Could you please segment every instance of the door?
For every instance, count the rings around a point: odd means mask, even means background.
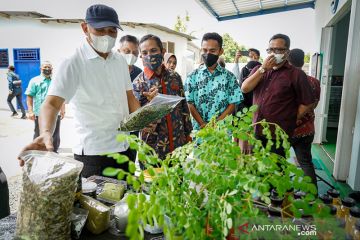
[[[26,110],[27,108],[26,99],[26,95],[24,94],[30,80],[34,77],[39,75],[40,73],[40,49],[38,48],[27,49],[19,48],[20,49],[15,49],[13,50],[15,71],[19,76],[22,81],[22,86],[23,96],[22,101],[25,108]]]
[[[320,102],[319,100],[318,106],[315,111],[315,130],[316,128],[314,142],[317,143],[321,143],[326,141],[326,135],[328,119],[328,115],[330,92],[331,81],[332,69],[332,64],[331,66],[332,58],[331,54],[332,46],[333,27],[326,27],[322,29],[320,52],[322,56],[322,64],[320,74],[318,77],[320,81],[321,89]]]

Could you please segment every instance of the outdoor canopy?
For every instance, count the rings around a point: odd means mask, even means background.
[[[197,2],[211,15],[215,17],[218,21],[222,21],[253,16],[269,14],[280,12],[302,9],[307,8],[315,8],[315,0],[194,0]]]

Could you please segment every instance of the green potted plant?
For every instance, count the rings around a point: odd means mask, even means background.
[[[281,209],[283,216],[290,218],[300,217],[302,213],[300,209],[312,202],[312,207],[307,209],[308,213],[319,214],[317,205],[319,201],[315,200],[316,188],[311,182],[309,177],[304,176],[303,171],[279,156],[270,152],[272,144],[284,147],[288,157],[290,145],[285,132],[275,124],[263,122],[252,123],[252,117],[257,108],[254,106],[235,116],[230,116],[223,120],[218,122],[214,119],[204,128],[194,134],[192,142],[176,150],[163,161],[159,160],[154,150],[134,136],[118,135],[118,141],[128,141],[131,148],[137,150],[139,160],[145,164],[150,175],[154,178],[149,187],[148,198],[142,192],[142,188],[145,184],[143,171],[138,178],[134,176],[135,165],[130,161],[129,173],[119,169],[108,168],[104,171],[105,175],[116,176],[120,179],[126,179],[128,183],[132,185],[135,192],[127,196],[127,202],[130,209],[126,234],[132,239],[140,239],[144,237],[143,232],[145,224],[152,225],[156,224],[163,227],[167,239],[225,239],[231,231],[236,233],[236,225],[242,219],[258,219],[266,214],[261,211],[261,206],[265,209],[270,203],[271,188],[275,190],[279,196],[285,196],[290,189],[294,189],[305,192],[306,196],[295,204],[291,196],[288,200],[288,204]],[[269,141],[266,147],[262,146],[261,142],[254,137],[254,127],[257,123],[263,127],[263,133],[268,139],[272,139],[270,127],[275,127],[276,142]],[[253,147],[253,154],[243,154],[237,144],[233,141],[234,137],[243,140],[247,140]],[[111,155],[120,163],[128,162],[128,157],[117,154]],[[162,169],[161,173],[153,171],[155,165]]]

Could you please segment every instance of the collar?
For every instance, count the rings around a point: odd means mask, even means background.
[[[225,69],[223,68],[222,68],[218,63],[213,73],[217,72],[217,71],[221,72]],[[202,71],[206,71],[210,73],[210,72],[206,66],[205,64],[202,64],[199,69]]]
[[[164,64],[161,65],[162,70],[160,75],[158,75],[153,71],[150,69],[146,67],[144,68],[144,72],[145,76],[147,79],[151,79],[155,77],[159,77],[159,79],[164,72],[165,68]]]
[[[53,76],[51,76],[48,78],[43,75],[43,73],[41,73],[41,75],[44,81],[45,80],[51,80],[51,77]]]
[[[101,59],[101,57],[92,47],[86,39],[84,45],[83,43],[84,52],[87,58],[87,59],[91,60],[89,59],[94,59],[100,57]],[[107,58],[105,59],[112,59],[114,56],[114,51],[112,50],[109,54]]]

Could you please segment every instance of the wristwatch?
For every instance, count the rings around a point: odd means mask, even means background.
[[[263,74],[266,72],[266,69],[262,66],[259,67],[259,71],[262,75]]]

